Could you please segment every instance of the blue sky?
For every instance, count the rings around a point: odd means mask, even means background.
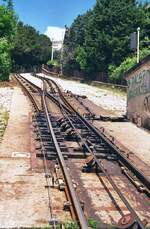
[[[53,38],[55,34],[58,39],[63,36],[62,35],[63,31],[60,29],[60,31],[57,29],[59,28],[64,28],[65,25],[69,26],[77,16],[78,14],[82,14],[86,12],[87,10],[92,8],[96,2],[96,0],[13,0],[14,4],[15,11],[16,11],[19,17],[19,19],[25,23],[35,27],[41,33],[46,33],[49,37]],[[2,0],[0,0],[0,3],[2,3]],[[145,0],[140,0],[143,1]]]
[[[14,0],[14,3],[15,9],[18,14],[20,19],[25,23],[29,24],[33,26],[43,34],[46,30],[48,26],[52,26],[63,27],[66,25],[70,25],[78,14],[81,14],[85,12],[89,9],[95,4],[96,0]]]

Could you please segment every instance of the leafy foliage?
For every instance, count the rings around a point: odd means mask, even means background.
[[[57,60],[58,63],[62,62],[61,61],[61,50],[55,50],[53,56],[54,54],[54,60]]]
[[[91,218],[89,218],[88,221],[88,226],[93,229],[97,229],[99,227],[97,227],[99,222],[98,222],[95,220]]]
[[[48,37],[42,34],[41,34],[32,27],[28,25],[25,25],[21,22],[17,23],[18,20],[15,13],[13,9],[13,0],[3,0],[3,5],[0,5],[0,80],[6,80],[9,78],[9,74],[11,70],[11,66],[13,67],[13,71],[21,70],[24,71],[47,63],[50,58],[51,52],[51,43]]]
[[[12,1],[8,1],[8,6],[2,5],[0,5],[0,37],[4,37],[9,41],[10,45],[13,45],[15,36],[16,34],[16,25],[17,19],[12,7],[13,7],[13,4],[10,8],[10,4],[12,4]]]
[[[80,47],[77,47],[75,51],[76,61],[79,63],[81,70],[86,70],[84,69],[88,68],[87,64],[85,60],[86,60],[87,55],[83,47],[79,46]]]
[[[77,17],[73,23],[70,28],[67,28],[65,36],[64,45],[64,51],[63,55],[64,59],[64,69],[68,70],[80,70],[90,77],[96,73],[103,72],[107,73],[110,68],[112,68],[108,66],[114,66],[114,68],[118,67],[127,57],[132,55],[129,45],[130,41],[130,34],[135,31],[136,31],[137,27],[141,27],[141,35],[140,39],[144,42],[141,42],[141,47],[145,47],[144,40],[150,40],[150,13],[145,5],[138,4],[136,0],[97,0],[95,5],[93,9],[85,14]]]
[[[44,64],[46,64],[50,57],[51,53],[51,43],[48,37],[44,35],[40,34],[32,27],[28,25],[23,25],[23,23],[19,21],[17,28],[17,36],[15,42],[15,46],[12,54],[13,60],[14,71],[19,70],[22,68],[26,70],[27,70],[34,66],[38,66]]]
[[[79,229],[79,227],[77,223],[73,221],[69,221],[65,223],[64,226],[65,229]]]
[[[0,38],[0,79],[2,80],[6,80],[8,79],[11,68],[11,64],[10,51],[10,46],[6,38]]]
[[[122,79],[125,72],[127,71],[136,64],[136,57],[134,56],[130,56],[128,57],[123,61],[119,67],[115,68],[115,67],[111,65],[109,66],[110,74],[110,78],[113,79],[118,79],[116,80]],[[142,59],[149,54],[150,54],[150,50],[147,48],[143,48],[143,49],[140,53],[140,59]]]
[[[76,59],[76,55],[78,52],[79,51],[78,48],[82,47],[85,41],[85,36],[86,26],[88,19],[89,16],[90,18],[91,12],[92,11],[88,11],[86,14],[78,16],[73,23],[70,28],[66,28],[66,30],[64,42],[63,61],[64,70],[68,71],[76,69],[78,69],[79,71],[80,67],[79,63]],[[80,60],[80,57],[79,58]]]
[[[17,19],[15,14],[13,10],[13,5],[11,0],[7,0],[9,1],[4,1],[8,4],[6,5],[0,5],[0,80],[8,80],[11,69],[11,52],[14,46],[14,40],[16,33],[16,25]]]
[[[134,56],[130,57],[128,57],[122,62],[120,66],[116,68],[115,66],[111,65],[109,66],[110,76],[111,79],[117,79],[117,80],[121,79],[124,73],[129,69],[136,64],[136,57]]]
[[[56,60],[49,60],[47,63],[48,66],[50,67],[57,66],[55,67],[60,67],[60,63]]]

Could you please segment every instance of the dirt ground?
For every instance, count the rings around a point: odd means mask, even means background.
[[[15,82],[11,80],[12,81],[1,81],[0,83],[0,87],[4,88],[5,87],[9,87],[14,88],[12,87],[16,86],[16,82]]]

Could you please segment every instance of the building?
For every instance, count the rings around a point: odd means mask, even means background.
[[[130,120],[138,125],[138,126],[150,129],[150,55],[147,55],[141,62],[137,64],[128,71],[125,74],[125,75],[127,82],[128,87],[127,92],[127,116]]]

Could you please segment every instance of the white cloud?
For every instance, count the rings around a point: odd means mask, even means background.
[[[45,32],[45,36],[46,34],[51,40],[52,42],[52,40],[57,41],[63,41],[65,33],[65,28],[50,26],[48,26]]]

